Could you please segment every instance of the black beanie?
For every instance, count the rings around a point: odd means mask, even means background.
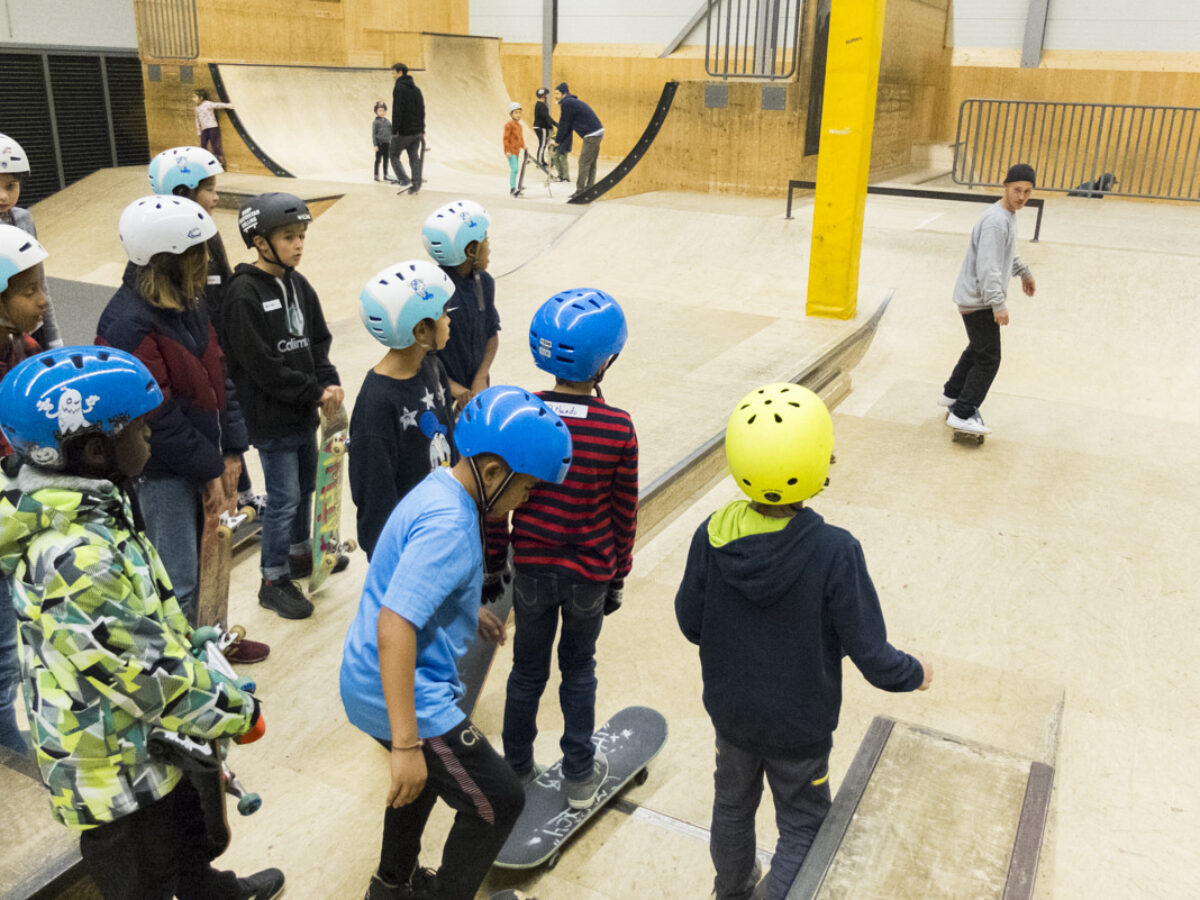
[[[569,93],[568,85],[565,81],[556,86],[556,90],[565,95]]]
[[[1008,171],[1004,179],[1004,184],[1020,181],[1027,181],[1032,185],[1036,186],[1035,171],[1031,165],[1024,163],[1019,163],[1011,166]]]

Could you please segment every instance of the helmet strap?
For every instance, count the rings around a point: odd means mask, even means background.
[[[481,517],[490,513],[499,497],[504,493],[516,472],[510,468],[508,473],[499,487],[492,495],[488,495],[474,457],[467,457],[476,486],[478,497],[476,501]]]

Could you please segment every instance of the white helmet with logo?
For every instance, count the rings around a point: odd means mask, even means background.
[[[27,156],[19,143],[7,135],[0,134],[0,172],[7,173],[26,173],[30,171],[30,167]]]
[[[148,168],[148,175],[151,190],[156,194],[168,195],[175,194],[180,187],[190,190],[195,190],[202,180],[223,173],[224,169],[215,156],[210,152],[194,146],[181,146],[165,150],[153,158]]]
[[[128,205],[119,219],[119,235],[130,261],[137,265],[147,265],[153,256],[160,253],[181,254],[189,248],[206,241],[217,233],[217,228],[211,217],[195,202],[185,198],[151,194]]]
[[[427,218],[422,230],[422,238],[429,255],[439,264],[445,266],[458,266],[466,260],[466,247],[472,243],[485,240],[490,223],[490,215],[480,204],[469,200],[459,200],[437,209]]]
[[[426,319],[437,319],[441,317],[455,290],[453,283],[447,274],[435,264],[424,260],[413,260],[393,265],[376,274],[366,285],[360,295],[360,316],[367,329],[376,339],[389,348],[402,349],[414,344],[414,329],[418,323]]]
[[[47,258],[49,254],[38,241],[26,232],[12,225],[0,224],[0,293],[7,289],[10,280],[14,275],[31,268]]]

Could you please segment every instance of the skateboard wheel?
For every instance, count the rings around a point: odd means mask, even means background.
[[[648,768],[642,768],[635,776],[633,780],[636,785],[640,786],[645,784],[649,775]]]
[[[244,639],[247,633],[245,627],[239,625],[235,625],[229,628],[228,633],[237,641]]]
[[[239,813],[244,816],[250,815],[256,812],[262,805],[262,800],[259,794],[253,792],[244,795],[238,802],[237,807]]]
[[[235,684],[239,689],[249,693],[255,693],[256,689],[256,682],[252,679],[248,677],[241,677],[236,680]]]
[[[321,567],[326,570],[332,570],[336,564],[337,561],[336,556],[330,555],[322,556]]]
[[[346,448],[344,442],[338,441],[331,446],[330,451],[333,456],[339,456],[345,453]]]
[[[358,548],[356,541],[352,539],[349,539],[344,542],[343,547],[346,552],[351,553],[355,552]]]
[[[252,506],[243,506],[238,509],[239,514],[245,517],[244,522],[253,522],[257,514],[255,508]]]
[[[222,524],[217,527],[216,531],[217,537],[223,540],[231,539],[233,533],[229,526]]]

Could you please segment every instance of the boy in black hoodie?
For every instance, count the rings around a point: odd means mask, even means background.
[[[887,641],[884,620],[858,541],[848,532],[829,524],[802,503],[823,489],[831,460],[834,433],[827,409],[815,394],[794,384],[770,384],[747,395],[729,419],[725,451],[732,476],[750,500],[733,501],[713,514],[695,533],[675,604],[678,623],[687,639],[700,646],[704,703],[716,729],[716,775],[710,850],[716,869],[715,890],[718,900],[749,898],[760,875],[755,856],[755,815],[761,796],[764,770],[774,797],[779,835],[766,893],[768,900],[784,899],[830,806],[828,760],[841,706],[841,660],[847,654],[874,687],[897,692],[928,689],[933,668],[922,659],[897,650]],[[748,660],[747,647],[758,648]]]
[[[335,368],[328,359],[331,337],[315,290],[295,269],[301,259],[307,227],[312,218],[303,200],[286,193],[266,193],[244,202],[239,211],[239,228],[246,245],[258,251],[256,263],[237,265],[226,295],[222,318],[229,373],[237,390],[251,441],[258,450],[268,496],[262,529],[260,604],[286,618],[301,619],[312,614],[313,606],[291,579],[312,574],[311,509],[316,476],[318,405],[328,417],[340,408],[345,397]],[[333,571],[343,571],[350,561],[340,556]]]

